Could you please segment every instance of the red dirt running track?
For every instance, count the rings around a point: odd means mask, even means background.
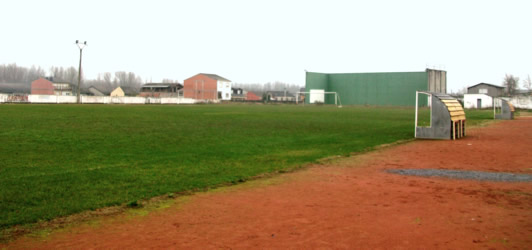
[[[429,249],[438,248],[457,249],[514,248],[523,249],[532,247],[532,183],[510,183],[403,176],[387,173],[385,169],[410,168],[428,168],[521,173],[532,174],[532,118],[520,118],[512,121],[499,122],[486,127],[470,130],[466,138],[454,141],[424,140],[386,148],[362,155],[336,160],[328,164],[312,166],[304,170],[201,193],[179,199],[170,207],[153,211],[146,215],[121,215],[103,219],[98,225],[79,225],[55,232],[45,237],[22,237],[9,244],[8,248],[78,249],[156,248],[203,249],[283,248],[298,249],[321,248],[360,249]]]

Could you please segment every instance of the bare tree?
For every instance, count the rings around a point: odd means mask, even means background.
[[[15,83],[26,83],[28,84],[37,79],[46,75],[44,70],[39,67],[33,66],[29,68],[18,66],[14,63],[12,64],[4,65],[0,65],[0,82]]]
[[[263,84],[257,83],[234,83],[233,86],[239,88],[241,88],[248,91],[256,92],[261,93],[259,92],[276,91],[285,91],[285,90],[290,93],[294,94],[300,90],[301,86],[296,84],[290,84],[277,81],[273,83],[269,82]]]
[[[112,82],[112,74],[110,72],[106,72],[104,73],[103,74],[103,79],[104,83],[109,84],[109,86]]]
[[[532,82],[529,74],[525,80],[524,79],[523,86],[529,91],[531,91],[532,89]]]
[[[98,89],[110,92],[115,88],[119,86],[124,87],[138,91],[143,81],[141,77],[132,72],[119,71],[114,74],[107,72],[100,74],[94,79],[88,79],[84,80],[82,75],[81,88],[86,88],[92,85],[98,88]],[[30,68],[22,67],[14,63],[12,64],[8,64],[0,65],[0,83],[15,83],[28,84],[37,79],[47,75],[45,70],[38,66],[33,66]],[[66,82],[71,83],[75,91],[77,90],[78,76],[78,71],[76,67],[54,67],[49,68],[49,75],[53,77],[53,82]]]
[[[37,67],[33,66],[28,70],[27,74],[26,79],[27,82],[31,82],[36,80],[42,77],[46,76],[46,74],[44,70],[40,67]]]
[[[15,64],[9,64],[7,65],[2,65],[1,73],[0,74],[2,78],[1,80],[2,82],[17,83],[21,83],[25,82],[24,75],[27,70],[28,69],[22,68],[24,67],[19,67]]]
[[[140,90],[140,87],[142,83],[142,78],[138,76],[137,76],[132,72],[119,71],[114,73],[114,78],[112,82],[113,87],[115,88],[117,87],[128,88],[137,92]]]
[[[162,83],[179,83],[178,80],[176,80],[164,78],[163,80],[162,78]]]
[[[451,91],[451,96],[456,96],[463,97],[465,93],[466,95],[467,93],[467,87],[463,87],[459,88],[459,89],[455,91]]]
[[[516,94],[519,86],[519,78],[514,76],[510,74],[506,74],[503,82],[503,86],[505,86],[507,94],[511,96]]]
[[[74,67],[62,68],[64,67],[52,67],[51,66],[50,71],[54,79],[54,81],[59,82],[67,82],[77,86],[78,78],[78,70]],[[82,82],[83,80],[83,74],[82,76]]]

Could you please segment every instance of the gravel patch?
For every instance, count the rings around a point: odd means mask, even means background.
[[[532,175],[528,174],[518,174],[495,172],[468,171],[454,170],[429,169],[391,169],[386,172],[397,174],[430,177],[434,176],[437,177],[442,177],[456,179],[468,179],[484,181],[514,182],[532,182]]]

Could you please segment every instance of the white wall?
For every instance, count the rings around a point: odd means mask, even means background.
[[[163,104],[192,104],[196,103],[196,100],[189,98],[160,98],[160,103]]]
[[[194,99],[188,98],[179,97],[157,98],[147,97],[149,98],[141,97],[121,97],[99,96],[81,96],[81,103],[88,104],[192,104],[200,102]],[[67,96],[45,95],[27,95],[28,99],[27,102],[32,103],[77,103],[77,96]],[[0,103],[8,103],[9,95],[5,94],[0,94]]]
[[[31,103],[76,103],[77,101],[77,97],[75,96],[66,96],[46,95],[28,95],[28,101]]]
[[[320,103],[324,103],[324,92],[326,92],[322,89],[311,89],[310,92],[309,103],[316,103],[316,102]]]
[[[110,102],[110,97],[108,96],[81,96],[82,103],[93,104],[109,104]]]
[[[217,81],[217,91],[222,93],[222,100],[231,100],[232,91],[231,89],[232,83],[230,82],[221,81]]]
[[[524,109],[532,109],[532,96],[517,96],[519,97],[503,98],[511,102],[512,104],[515,108]]]
[[[146,98],[144,97],[136,97],[118,96],[112,96],[111,99],[111,103],[114,104],[145,104],[146,102]]]
[[[468,109],[477,108],[492,108],[493,98],[487,95],[483,94],[464,94],[464,108]],[[477,107],[477,100],[481,98],[481,103],[482,107]]]

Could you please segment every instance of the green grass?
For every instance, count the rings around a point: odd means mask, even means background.
[[[378,108],[317,106],[263,105],[204,105],[184,106],[128,105],[0,105],[0,228],[6,228],[14,225],[25,224],[103,207],[130,203],[156,196],[170,193],[212,187],[226,183],[235,183],[260,174],[293,168],[324,157],[363,151],[379,145],[413,137],[414,110],[405,108]],[[470,125],[492,117],[479,110],[468,114]]]
[[[431,125],[431,117],[430,119],[431,114],[430,109],[427,107],[421,108],[419,108],[418,113],[418,126],[425,126],[427,127]]]

